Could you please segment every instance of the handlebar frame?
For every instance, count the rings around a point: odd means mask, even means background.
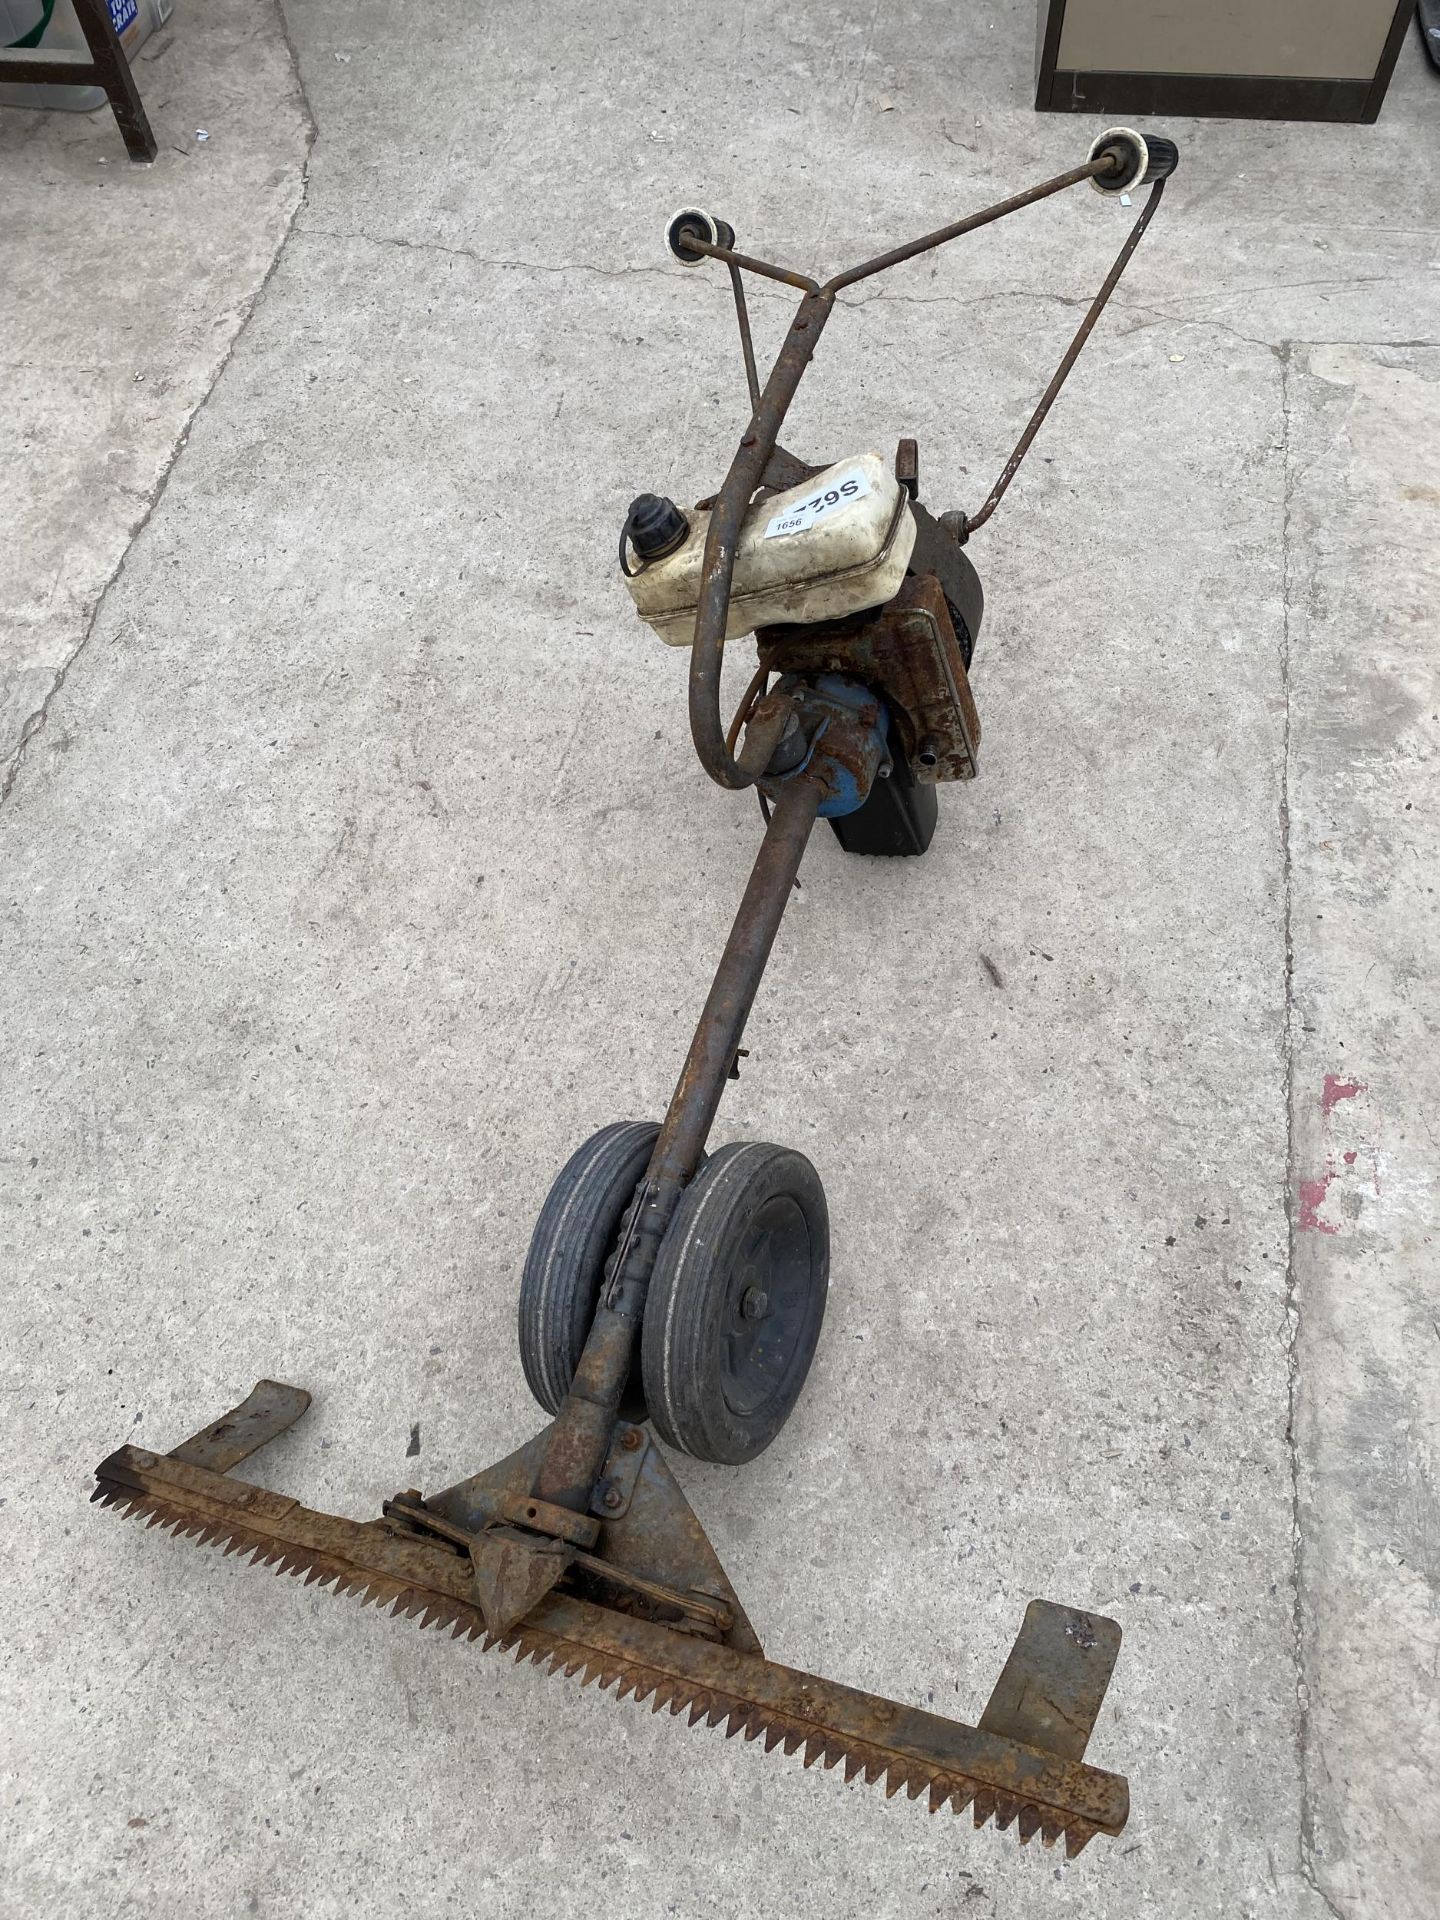
[[[720,708],[721,661],[740,528],[753,494],[766,480],[786,415],[840,291],[1077,184],[1114,175],[1122,165],[1111,150],[1034,187],[837,274],[823,282],[685,232],[686,252],[716,259],[729,269],[753,412],[711,509],[700,580],[688,688],[690,726],[697,754],[708,775],[721,786],[737,791],[754,783],[757,775],[741,766],[727,744]],[[1164,176],[1151,182],[1149,194],[1111,270],[1083,320],[1004,469],[979,511],[963,523],[962,538],[985,523],[997,507],[1157,208],[1164,185]],[[742,280],[745,271],[793,287],[803,296],[762,389],[756,371]]]

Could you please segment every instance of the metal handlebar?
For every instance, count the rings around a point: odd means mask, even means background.
[[[741,789],[754,783],[755,774],[742,766],[728,747],[720,711],[720,673],[738,539],[745,512],[776,451],[780,428],[841,290],[1088,179],[1110,195],[1147,182],[1152,189],[1115,263],[1080,326],[1001,475],[977,514],[963,523],[962,538],[987,521],[1002,498],[1149,223],[1177,157],[1173,143],[1117,129],[1099,138],[1087,163],[821,282],[737,251],[714,237],[718,224],[699,214],[676,215],[668,231],[671,250],[689,265],[710,257],[727,265],[734,294],[752,406],[749,424],[711,507],[700,581],[689,677],[689,715],[696,752],[710,777],[725,788]],[[759,390],[741,276],[746,271],[799,289],[803,297],[763,388]]]

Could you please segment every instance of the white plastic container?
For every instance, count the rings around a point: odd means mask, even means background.
[[[884,603],[898,591],[915,543],[915,524],[905,492],[878,453],[865,453],[834,464],[803,485],[751,503],[738,538],[726,639],[736,638],[768,624],[828,621]],[[709,512],[688,510],[689,534],[681,548],[626,579],[638,613],[668,645],[692,645]]]
[[[0,0],[0,49],[14,46],[23,39],[49,52],[64,51],[88,52],[87,43],[70,0]],[[103,89],[93,86],[39,85],[17,82],[0,84],[0,105],[90,111],[107,103]],[[108,0],[110,15],[127,58],[132,62],[141,45],[171,16],[174,0]],[[29,39],[37,26],[42,29],[38,43]]]

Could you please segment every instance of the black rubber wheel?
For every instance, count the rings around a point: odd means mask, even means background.
[[[647,1297],[641,1340],[641,1370],[650,1420],[661,1439],[699,1459],[735,1465],[754,1458],[776,1437],[799,1397],[815,1351],[825,1310],[829,1261],[828,1211],[818,1173],[801,1153],[764,1143],[739,1143],[717,1150],[687,1186],[660,1248]]]
[[[538,1403],[552,1415],[558,1412],[572,1379],[590,1327],[606,1260],[613,1248],[625,1212],[646,1169],[659,1128],[652,1122],[621,1122],[602,1128],[573,1154],[552,1185],[534,1229],[522,1277],[518,1311],[519,1349],[527,1382]]]

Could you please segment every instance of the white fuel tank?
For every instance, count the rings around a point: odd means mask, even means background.
[[[725,638],[741,637],[762,625],[830,621],[886,602],[899,590],[915,542],[915,524],[904,489],[879,455],[871,451],[834,464],[804,484],[753,502],[741,524]],[[688,509],[689,535],[675,551],[625,579],[638,613],[668,645],[691,645],[709,511]]]

